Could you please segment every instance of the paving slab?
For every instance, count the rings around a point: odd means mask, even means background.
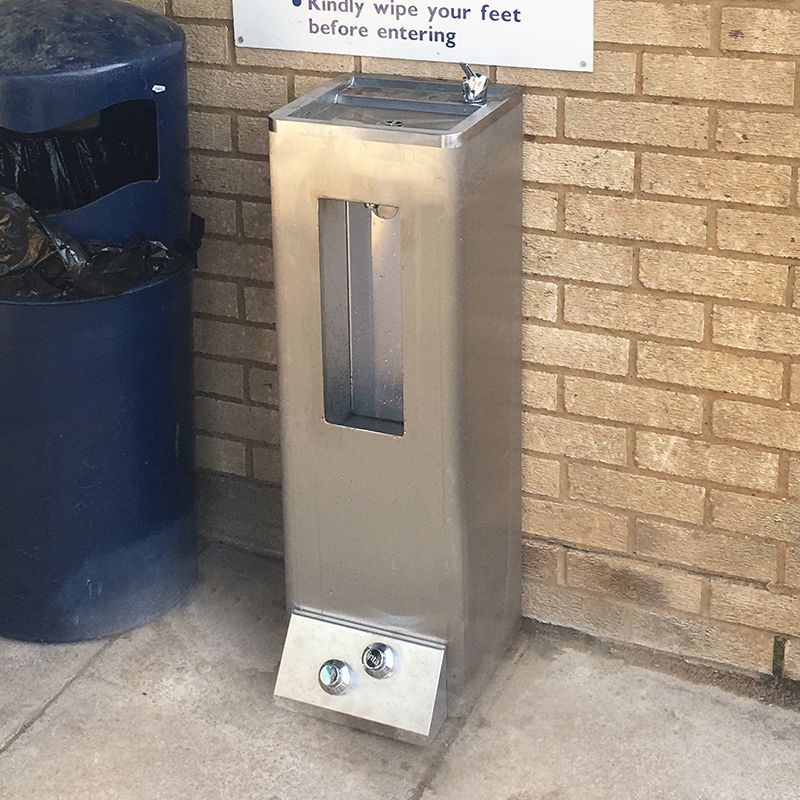
[[[453,744],[423,795],[421,800],[748,800],[800,796],[800,715],[706,685],[699,685],[608,657],[533,639],[515,662],[504,665]]]
[[[351,800],[400,799],[412,796],[436,755],[437,748],[422,749],[351,730],[283,710],[274,703],[272,694],[286,623],[283,605],[283,573],[280,564],[215,545],[201,556],[202,581],[188,605],[149,626],[117,639],[0,758],[0,786],[4,797],[61,800],[90,797],[94,800],[256,800],[288,800],[344,796]]]
[[[346,797],[350,800],[630,800],[749,800],[800,795],[800,714],[625,661],[562,634],[523,634],[466,722],[448,722],[436,743],[425,750],[283,710],[271,698],[286,626],[282,564],[215,544],[201,554],[201,580],[188,603],[155,623],[107,642],[54,648],[0,641],[0,730],[8,745],[0,754],[0,797],[16,800],[300,800]]]
[[[82,670],[103,646],[103,642],[91,642],[78,645],[40,645],[23,643],[0,638],[0,752],[19,731],[43,710],[48,703]]]

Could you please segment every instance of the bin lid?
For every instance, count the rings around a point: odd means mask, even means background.
[[[184,57],[185,36],[178,25],[164,16],[119,0],[0,0],[0,126],[23,132],[37,132],[73,122],[111,105],[130,99],[153,87],[145,87],[149,73],[143,66]]]

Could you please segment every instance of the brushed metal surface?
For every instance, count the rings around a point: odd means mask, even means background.
[[[406,145],[412,144],[442,148],[461,147],[465,140],[478,134],[495,121],[501,105],[505,114],[511,105],[521,103],[521,94],[516,87],[493,85],[488,88],[486,104],[478,106],[463,103],[462,85],[444,81],[414,80],[388,76],[345,75],[313,90],[270,115],[270,130],[276,132],[288,125],[294,135],[340,136],[344,126],[348,137]],[[368,95],[368,101],[359,99],[359,95]]]
[[[463,119],[454,138],[435,131],[388,130],[294,118],[303,98],[273,116],[270,144],[281,381],[281,415],[288,596],[290,606],[386,631],[447,643],[447,711],[456,715],[498,662],[520,620],[521,287],[521,217],[522,131],[521,94],[510,87],[493,87],[488,102]],[[321,258],[342,249],[342,237],[326,237],[321,198],[397,207],[403,390],[403,436],[328,422],[324,400],[331,387],[322,366],[329,341],[351,336],[344,323],[323,330],[322,308],[344,290],[322,279]],[[392,79],[386,91],[406,92],[433,82]],[[333,90],[330,86],[310,95],[310,102]],[[449,91],[461,93],[460,84],[450,84]]]
[[[318,709],[373,723],[425,738],[433,737],[445,719],[444,662],[446,649],[439,643],[418,641],[390,635],[385,632],[355,627],[346,623],[295,612],[291,618],[275,691],[276,696],[307,705],[311,711]],[[362,664],[362,655],[377,639],[391,647],[395,657],[395,666],[390,675],[382,680],[370,676]],[[342,694],[331,694],[320,685],[320,668],[329,661],[342,662],[349,667],[348,687]]]

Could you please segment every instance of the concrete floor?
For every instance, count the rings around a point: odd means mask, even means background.
[[[213,544],[201,556],[201,582],[189,604],[148,627],[108,641],[66,647],[25,645],[0,640],[0,796],[5,800],[300,800],[333,798],[399,800],[752,800],[800,797],[800,714],[708,685],[693,683],[619,659],[568,635],[524,633],[469,718],[448,723],[435,744],[424,750],[283,711],[271,699],[284,631],[281,564]]]

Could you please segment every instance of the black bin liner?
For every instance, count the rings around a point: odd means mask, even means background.
[[[139,181],[156,180],[158,176],[157,111],[154,103],[149,101],[131,101],[105,110],[90,118],[60,129],[32,134],[23,134],[0,127],[0,185],[7,186],[21,196],[31,206],[45,212],[74,210],[89,204],[125,186]]]
[[[193,218],[191,256],[171,252],[163,244],[139,238],[122,245],[93,242],[80,243],[53,229],[15,193],[0,187],[0,297],[54,300],[82,299],[119,295],[154,278],[168,276],[192,267],[202,237],[203,221],[198,217]]]

